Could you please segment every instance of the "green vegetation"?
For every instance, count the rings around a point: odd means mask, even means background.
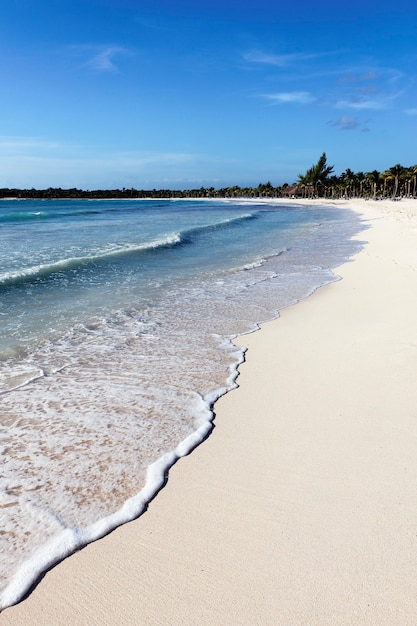
[[[333,174],[334,167],[327,164],[327,154],[323,153],[316,164],[312,165],[304,174],[300,174],[296,183],[274,187],[269,181],[256,187],[241,187],[237,185],[217,189],[203,187],[196,189],[174,190],[166,189],[138,190],[133,188],[127,189],[90,190],[51,188],[41,190],[31,189],[0,188],[0,198],[55,199],[111,199],[170,198],[202,198],[273,197],[326,198],[330,199],[370,198],[377,199],[388,198],[397,199],[402,197],[417,198],[417,164],[406,168],[398,164],[382,172],[375,170],[368,172],[354,172],[348,168],[338,176]]]
[[[327,158],[325,153],[323,153],[316,164],[311,166],[304,175],[300,174],[298,181],[300,186],[305,188],[310,187],[316,197],[319,192],[319,187],[325,188],[330,176],[334,169],[334,166],[327,166]]]

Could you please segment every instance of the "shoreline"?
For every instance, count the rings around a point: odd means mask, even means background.
[[[413,497],[417,476],[417,447],[412,439],[417,395],[413,387],[416,350],[414,327],[417,286],[417,210],[415,201],[308,201],[304,203],[350,207],[364,214],[364,221],[374,225],[358,237],[370,241],[354,260],[332,271],[344,279],[321,288],[308,298],[280,312],[280,318],[261,325],[261,331],[239,337],[234,343],[248,347],[247,361],[239,367],[239,388],[220,398],[215,405],[215,428],[211,437],[171,469],[168,482],[144,515],[77,553],[46,574],[29,598],[1,613],[0,624],[56,624],[57,615],[67,624],[121,623],[172,624],[293,624],[414,623],[414,577],[417,565]],[[401,419],[392,421],[397,406]]]

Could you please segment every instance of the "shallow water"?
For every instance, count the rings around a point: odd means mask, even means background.
[[[230,342],[234,336],[254,330],[260,322],[276,317],[278,310],[307,296],[319,286],[336,279],[330,270],[358,251],[361,245],[350,238],[361,229],[357,216],[346,209],[222,201],[7,201],[0,203],[0,418],[2,457],[0,481],[0,607],[16,602],[44,568],[80,546],[138,514],[162,481],[165,468],[199,442],[210,430],[211,408],[216,398],[234,385],[236,370],[244,355]]]

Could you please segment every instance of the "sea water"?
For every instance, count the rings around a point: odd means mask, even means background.
[[[233,386],[244,352],[233,344],[232,337],[255,330],[259,323],[276,317],[279,310],[304,298],[320,286],[337,279],[330,271],[358,251],[360,244],[351,237],[361,229],[357,216],[344,208],[250,201],[119,200],[61,201],[8,200],[0,202],[0,609],[19,601],[44,570],[73,551],[139,514],[163,483],[167,468],[203,440],[211,428],[213,402]]]

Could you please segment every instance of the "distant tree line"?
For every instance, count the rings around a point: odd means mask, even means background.
[[[241,187],[237,185],[222,188],[204,187],[194,189],[176,190],[166,189],[138,190],[134,188],[86,190],[75,188],[65,189],[59,188],[33,189],[0,188],[0,198],[53,199],[111,199],[176,198],[235,198],[239,197],[256,198],[264,197],[277,198],[289,197],[342,199],[359,198],[381,199],[386,198],[398,199],[402,197],[417,198],[417,164],[406,168],[398,164],[382,172],[375,170],[368,172],[354,172],[348,168],[338,176],[333,174],[334,166],[328,165],[326,154],[322,153],[317,163],[313,164],[305,173],[298,176],[297,182],[274,187],[270,182],[260,184],[256,187]]]
[[[140,190],[133,188],[84,190],[76,188],[64,189],[60,188],[36,189],[0,188],[0,198],[43,199],[119,199],[168,198],[193,198],[253,197],[267,196],[274,197],[279,197],[281,187],[274,187],[269,183],[257,185],[257,188],[234,186],[216,189],[212,187],[204,187],[182,190],[162,189]]]

